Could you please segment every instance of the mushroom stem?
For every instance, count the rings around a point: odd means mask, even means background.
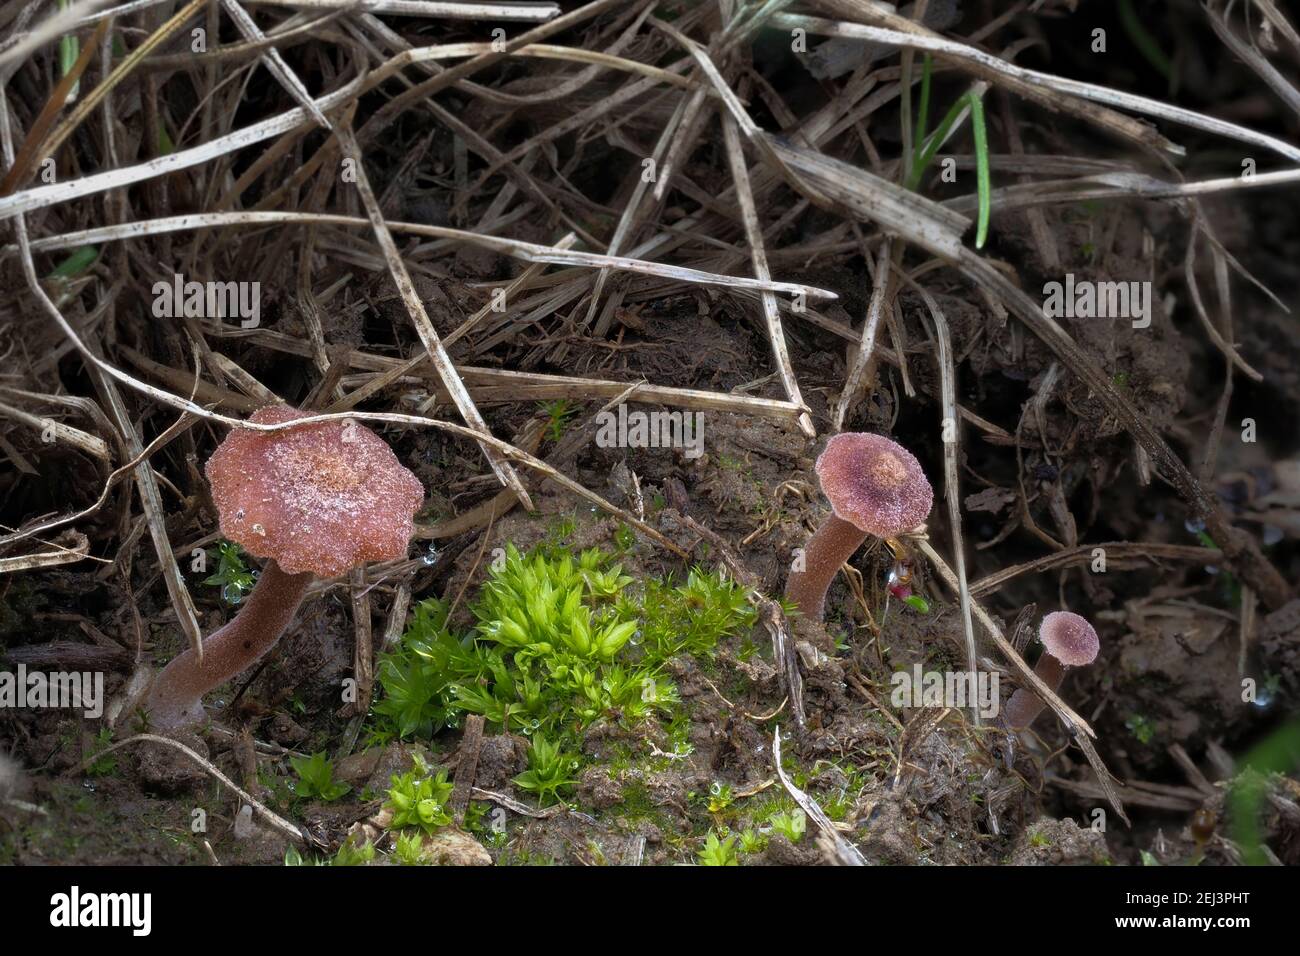
[[[1014,732],[1022,731],[1030,725],[1046,706],[1045,702],[1029,688],[1019,688],[1011,696],[1003,711],[1002,717],[1007,727]],[[1040,656],[1034,668],[1034,673],[1054,692],[1060,687],[1066,668],[1058,659],[1045,650]]]
[[[832,513],[808,541],[804,551],[804,570],[791,572],[788,578],[785,596],[787,601],[797,605],[806,618],[820,622],[824,615],[824,603],[828,589],[837,572],[862,544],[868,534],[856,526]]]
[[[272,560],[267,562],[247,602],[234,618],[203,641],[203,656],[201,662],[192,648],[180,654],[166,666],[153,683],[146,704],[151,725],[160,729],[170,729],[197,721],[203,716],[202,696],[254,664],[277,642],[293,618],[314,576],[310,573],[287,574]]]

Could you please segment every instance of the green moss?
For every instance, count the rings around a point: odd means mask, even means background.
[[[1153,723],[1146,716],[1139,714],[1134,714],[1126,720],[1125,726],[1139,742],[1145,745],[1150,744],[1155,737],[1156,729]]]
[[[698,854],[698,861],[701,866],[739,866],[739,860],[737,850],[737,838],[730,835],[720,838],[716,831],[710,830],[706,838],[705,843]]]
[[[689,728],[674,683],[666,676],[669,659],[686,652],[707,663],[720,640],[751,628],[756,617],[742,587],[718,574],[693,568],[683,583],[650,577],[638,589],[609,553],[594,548],[575,556],[562,547],[544,543],[525,556],[510,546],[471,607],[478,624],[469,634],[457,634],[449,623],[447,605],[435,600],[420,602],[397,650],[381,659],[376,672],[383,694],[374,707],[373,735],[428,737],[442,728],[456,726],[464,713],[480,714],[495,728],[542,736],[566,751],[578,751],[582,732],[598,719],[634,723],[656,715],[668,720],[669,735],[686,741]]]

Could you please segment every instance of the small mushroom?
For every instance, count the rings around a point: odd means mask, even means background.
[[[1039,638],[1045,647],[1035,666],[1034,673],[1054,692],[1059,688],[1067,668],[1087,665],[1095,659],[1099,651],[1099,638],[1091,624],[1082,616],[1069,612],[1052,612],[1045,616],[1040,626]],[[1029,688],[1019,688],[1011,696],[1003,711],[1002,717],[1005,724],[1011,731],[1018,732],[1027,728],[1047,705]]]
[[[403,558],[414,529],[413,517],[424,496],[422,485],[377,434],[356,423],[325,422],[273,432],[235,429],[215,451],[205,466],[223,535],[267,562],[246,604],[233,619],[204,640],[202,660],[189,648],[168,664],[153,682],[145,702],[152,726],[169,730],[197,721],[203,716],[201,696],[256,663],[278,640],[293,618],[312,579],[335,577],[369,561]],[[306,413],[282,404],[259,409],[250,421],[276,424],[307,417]]]
[[[833,511],[809,540],[804,550],[803,569],[790,572],[785,599],[797,605],[806,618],[818,621],[823,619],[825,595],[838,569],[850,558],[869,534],[889,540],[924,523],[933,504],[933,491],[916,457],[889,438],[869,433],[840,433],[831,438],[815,465],[822,491],[830,502]]]

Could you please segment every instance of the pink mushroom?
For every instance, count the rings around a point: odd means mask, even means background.
[[[1099,638],[1091,624],[1082,616],[1069,612],[1052,612],[1045,616],[1040,626],[1039,638],[1045,647],[1033,671],[1054,693],[1059,688],[1067,668],[1088,665],[1095,659],[1099,651]],[[1019,688],[1013,693],[1003,711],[1003,721],[1008,728],[1016,732],[1026,729],[1047,705],[1029,688]]]
[[[173,659],[155,679],[145,703],[152,726],[167,730],[196,721],[203,716],[201,696],[256,663],[277,641],[291,622],[313,578],[338,576],[363,563],[404,557],[414,529],[413,517],[424,497],[422,485],[379,436],[355,422],[327,422],[274,432],[235,429],[209,458],[206,468],[223,535],[267,562],[247,602],[233,619],[204,640],[202,661],[191,648]],[[306,417],[306,413],[281,404],[260,409],[250,419],[256,423],[280,423]]]
[[[850,558],[869,534],[889,540],[922,524],[932,508],[933,491],[917,459],[900,445],[880,435],[864,433],[840,433],[831,438],[815,465],[822,491],[830,502],[833,511],[809,540],[804,551],[804,569],[790,572],[785,598],[799,607],[806,618],[822,621],[826,593],[838,569]]]

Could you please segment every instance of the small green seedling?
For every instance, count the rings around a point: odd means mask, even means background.
[[[369,864],[375,857],[375,847],[369,842],[357,846],[350,837],[340,848],[331,863],[332,866],[357,866]]]
[[[1150,744],[1155,736],[1155,726],[1148,718],[1140,714],[1134,714],[1127,719],[1125,723],[1126,727],[1141,744]]]
[[[715,782],[710,789],[708,807],[710,813],[720,813],[730,807],[734,799],[731,787],[725,783]]]
[[[427,737],[450,724],[454,712],[452,686],[457,677],[473,678],[480,668],[465,645],[450,634],[446,627],[448,604],[428,599],[416,605],[412,619],[400,647],[392,653],[381,655],[377,668],[377,677],[384,691],[382,699],[373,706],[374,712],[388,720],[391,734],[404,738],[415,736]],[[382,729],[371,732],[381,736]]]
[[[800,808],[792,811],[774,814],[768,821],[773,830],[783,835],[793,844],[797,844],[803,837],[806,831],[807,819],[805,814]]]
[[[716,831],[710,830],[706,838],[705,846],[698,853],[699,864],[703,866],[740,866],[736,847],[736,837],[728,836],[724,839],[720,839]]]
[[[333,858],[320,857],[312,855],[304,856],[296,847],[290,846],[284,854],[283,861],[284,866],[356,866],[369,864],[375,858],[375,847],[369,841],[358,847],[350,837],[342,845]]]
[[[532,742],[529,754],[529,769],[513,779],[516,785],[537,795],[543,804],[559,800],[559,791],[576,783],[569,776],[570,771],[578,767],[575,756],[563,752],[558,744],[554,744],[537,735]]]
[[[409,826],[418,828],[430,834],[453,822],[445,807],[453,789],[453,784],[448,781],[446,771],[441,771],[434,777],[426,776],[427,768],[419,767],[404,774],[392,776],[386,807],[392,811],[392,827],[397,828]]]
[[[206,579],[203,583],[220,587],[222,599],[228,604],[235,605],[241,602],[247,592],[251,591],[256,581],[254,574],[245,565],[239,546],[231,542],[223,541],[217,544],[216,558],[218,562],[218,570]]]
[[[316,866],[327,865],[321,860],[311,856],[304,857],[300,851],[294,846],[289,846],[284,855],[283,860],[283,865],[287,867],[310,866]]]
[[[620,522],[613,535],[615,543],[619,552],[624,553],[630,551],[636,543],[636,537],[635,533],[627,524]]]
[[[751,829],[747,829],[740,834],[739,851],[747,855],[752,855],[762,852],[766,847],[768,842],[766,836],[758,831]]]
[[[337,800],[350,791],[350,786],[334,780],[333,776],[334,770],[332,763],[322,751],[307,757],[293,757],[289,760],[299,779],[295,789],[298,796],[305,798],[318,798],[327,802]]]
[[[543,403],[540,407],[547,415],[546,435],[552,444],[557,443],[563,435],[571,418],[578,413],[579,408],[567,399],[561,399],[547,403]]]
[[[100,729],[95,738],[93,746],[93,752],[96,756],[89,764],[87,768],[88,775],[95,777],[109,776],[115,772],[118,766],[117,758],[113,755],[98,756],[112,744],[112,730],[106,727]]]
[[[424,865],[424,860],[422,855],[423,839],[420,833],[415,830],[408,833],[398,834],[396,838],[394,854],[398,862],[403,865]]]

